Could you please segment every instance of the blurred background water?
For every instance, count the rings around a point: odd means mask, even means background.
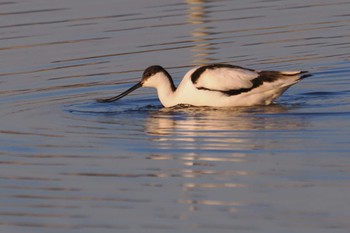
[[[349,232],[350,207],[348,203],[350,191],[350,61],[350,1],[304,0],[247,0],[231,1],[177,0],[117,1],[113,0],[85,1],[10,0],[0,2],[0,232],[12,233],[27,232],[102,232],[318,232]],[[310,70],[314,75],[289,89],[274,105],[263,107],[220,109],[183,107],[168,109],[162,108],[153,89],[141,89],[117,103],[99,104],[94,99],[118,94],[138,81],[144,68],[150,65],[159,64],[167,68],[177,83],[190,67],[213,62],[224,62],[257,69],[296,70]]]

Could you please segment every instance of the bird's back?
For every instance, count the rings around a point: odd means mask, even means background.
[[[186,89],[190,90],[190,86],[192,86],[192,92],[198,92],[198,95],[192,93],[192,99],[186,98],[187,102],[192,102],[197,104],[203,105],[203,99],[208,99],[206,106],[241,106],[262,105],[266,105],[271,103],[282,94],[291,86],[304,78],[310,76],[306,71],[257,71],[237,66],[222,64],[214,64],[212,65],[198,67],[191,70],[186,74],[183,80],[179,85],[179,89]],[[193,100],[196,98],[202,98],[202,100]]]

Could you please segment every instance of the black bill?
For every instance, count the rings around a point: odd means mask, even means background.
[[[97,99],[96,101],[100,103],[107,103],[116,101],[120,99],[137,89],[141,87],[142,87],[142,83],[140,82],[138,83],[127,90],[119,95],[114,97],[102,99]]]

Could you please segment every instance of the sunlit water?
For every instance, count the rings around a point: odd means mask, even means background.
[[[350,207],[349,203],[350,187],[350,41],[350,2],[341,0],[273,1],[193,1],[135,1],[93,0],[79,1],[14,0],[0,2],[0,118],[0,232],[8,233],[31,232],[72,232],[76,233],[119,232],[349,232]],[[182,106],[169,109],[162,108],[153,89],[141,89],[117,103],[105,104],[96,103],[94,99],[118,94],[139,80],[142,70],[149,65],[158,64],[168,68],[177,83],[191,66],[212,62],[224,62],[259,69],[293,70],[299,69],[312,71],[313,75],[290,89],[274,105],[262,107],[219,109]]]

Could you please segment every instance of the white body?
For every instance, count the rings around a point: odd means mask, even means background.
[[[280,72],[281,77],[272,82],[265,82],[261,85],[249,91],[234,95],[227,95],[221,91],[228,91],[233,89],[248,88],[252,87],[252,80],[258,77],[260,73],[250,70],[237,69],[227,68],[223,68],[208,70],[202,73],[196,84],[192,83],[191,76],[197,68],[194,68],[186,73],[183,79],[175,91],[171,88],[171,84],[165,74],[161,72],[155,74],[150,78],[144,82],[142,86],[147,87],[156,87],[159,99],[164,107],[171,107],[180,104],[187,104],[197,106],[228,107],[240,106],[269,105],[292,85],[299,81],[301,72],[297,71]]]

